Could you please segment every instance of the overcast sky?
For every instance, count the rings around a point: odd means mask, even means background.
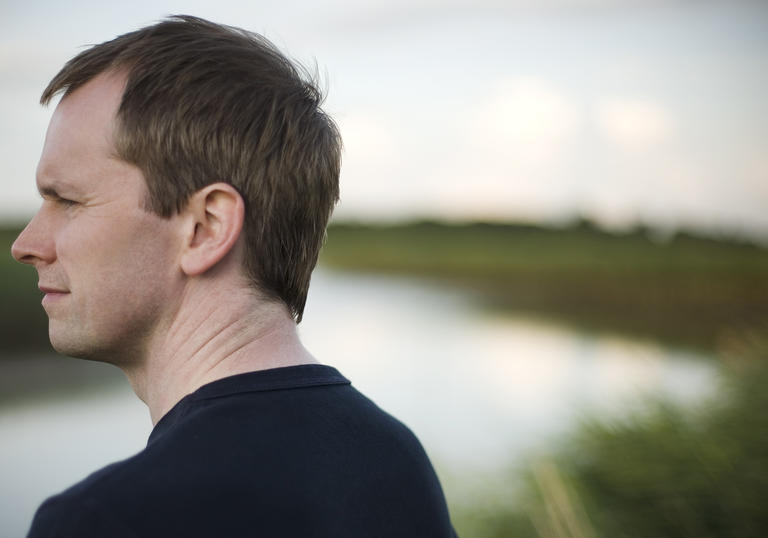
[[[639,221],[667,227],[680,225],[743,231],[768,239],[768,3],[733,0],[603,1],[415,1],[211,2],[137,1],[126,3],[0,0],[0,213],[5,218],[27,218],[39,205],[33,175],[50,112],[36,104],[42,89],[60,66],[86,44],[101,42],[174,13],[188,13],[263,33],[290,55],[306,63],[317,62],[329,91],[326,109],[338,120],[345,142],[340,217],[374,219],[418,216],[518,220],[558,220],[580,213],[617,226]]]

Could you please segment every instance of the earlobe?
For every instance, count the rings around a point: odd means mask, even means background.
[[[245,209],[242,197],[234,187],[225,183],[217,183],[207,186],[192,195],[183,211],[187,226],[187,234],[181,259],[181,270],[189,276],[201,275],[215,266],[232,252],[242,231]]]

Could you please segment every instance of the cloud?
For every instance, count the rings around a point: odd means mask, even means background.
[[[359,162],[366,162],[390,159],[396,149],[396,137],[390,120],[382,114],[368,110],[357,110],[338,119],[339,127],[343,137],[345,149],[345,156],[350,160],[350,165],[355,165]]]
[[[400,146],[398,132],[402,131],[402,126],[398,126],[392,119],[377,111],[363,108],[354,110],[337,119],[344,143],[341,178],[342,187],[341,202],[339,209],[340,214],[346,214],[350,207],[355,208],[357,213],[370,215],[382,212],[398,205],[398,199],[402,197],[402,182],[397,180],[400,173],[398,169]]]
[[[502,80],[485,101],[476,108],[472,121],[474,134],[481,143],[492,148],[513,146],[536,152],[540,149],[547,149],[575,131],[580,124],[581,114],[577,104],[553,84],[543,79],[531,77],[518,77]]]
[[[602,134],[610,140],[629,149],[643,149],[666,142],[672,133],[673,129],[673,121],[666,109],[657,103],[644,99],[609,98],[598,104],[596,111],[595,118],[598,127]]]
[[[463,128],[459,125],[463,140],[460,151],[448,156],[435,173],[452,181],[445,181],[432,198],[432,204],[448,214],[472,217],[513,218],[535,218],[549,215],[560,210],[570,196],[573,173],[569,172],[574,153],[578,154],[580,135],[583,125],[583,109],[576,98],[545,78],[525,76],[505,78],[494,83],[465,114]]]

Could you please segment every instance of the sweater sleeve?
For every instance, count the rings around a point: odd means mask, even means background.
[[[60,494],[45,501],[38,509],[34,517],[27,538],[68,538],[72,537],[85,538],[97,537],[136,538],[136,535],[102,510],[94,500],[74,498],[65,494]]]

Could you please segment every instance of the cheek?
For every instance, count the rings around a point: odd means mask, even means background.
[[[158,222],[159,219],[138,218],[112,218],[71,224],[61,232],[57,242],[58,258],[74,289],[82,287],[89,289],[90,293],[100,295],[99,290],[120,295],[118,289],[126,289],[131,293],[141,295],[144,289],[155,289],[172,274],[173,258],[173,244],[167,222]]]
[[[121,293],[128,291],[135,295],[136,299],[146,305],[153,304],[158,308],[162,305],[165,297],[173,288],[176,271],[175,251],[173,237],[167,221],[151,218],[139,221],[131,233],[121,238],[122,252],[114,252],[113,257],[124,260],[119,264],[110,264],[113,272],[121,274],[117,277],[124,288]]]
[[[78,222],[68,224],[62,228],[56,239],[57,260],[69,279],[74,292],[82,286],[96,284],[104,275],[106,267],[114,258],[113,242],[107,239],[107,229],[94,225],[85,226]]]
[[[80,260],[73,260],[71,266],[77,272],[71,276],[77,291],[76,295],[80,318],[92,333],[118,340],[143,338],[164,316],[166,311],[172,307],[170,294],[174,291],[172,248],[172,243],[162,228],[132,221],[130,229],[125,224],[107,235],[102,233],[90,235],[78,246],[77,252],[84,257]]]

